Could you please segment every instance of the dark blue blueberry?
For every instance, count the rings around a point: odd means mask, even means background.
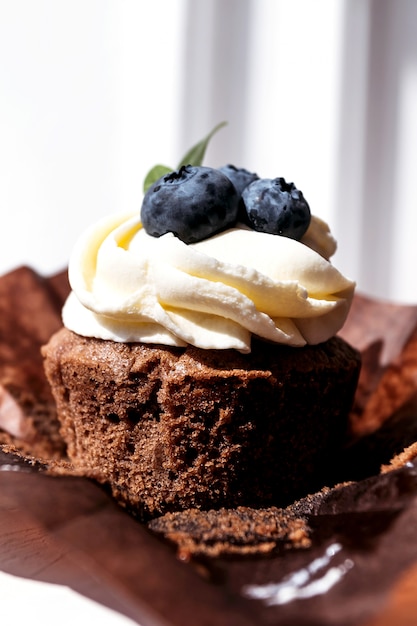
[[[259,178],[257,174],[249,172],[249,171],[243,168],[238,168],[233,165],[229,164],[218,168],[223,173],[230,179],[239,195],[239,197],[242,193],[244,188],[254,181]]]
[[[242,201],[245,213],[244,220],[251,228],[257,231],[285,236],[299,241],[305,233],[310,223],[311,216],[309,206],[303,196],[302,192],[297,189],[293,183],[287,183],[283,177],[273,179],[260,179],[250,184],[242,193]]]
[[[151,186],[144,197],[141,212],[141,219],[143,226],[148,234],[155,237],[159,237],[169,232],[173,233],[180,239],[188,244],[197,242],[207,238],[235,224],[237,219],[238,205],[238,195],[231,181],[222,173],[218,170],[206,167],[186,165],[164,176]]]

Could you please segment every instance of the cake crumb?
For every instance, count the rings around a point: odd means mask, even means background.
[[[392,458],[388,464],[381,466],[381,473],[384,473],[401,468],[408,463],[414,460],[417,456],[417,442],[415,442],[407,447],[400,453]]]
[[[176,545],[178,558],[187,561],[196,556],[219,557],[223,555],[243,555],[266,554],[280,548],[307,548],[311,546],[310,530],[305,520],[284,509],[273,507],[258,509],[241,506],[234,509],[225,509],[203,511],[196,509],[190,509],[180,512],[168,513],[149,522],[148,527],[151,531],[159,535]]]

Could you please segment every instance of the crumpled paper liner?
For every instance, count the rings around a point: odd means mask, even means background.
[[[417,306],[395,304],[390,302],[378,301],[360,294],[355,296],[348,319],[340,334],[344,339],[361,351],[362,357],[362,367],[355,401],[351,416],[351,427],[353,435],[357,437],[374,432],[385,422],[407,405],[414,402],[417,394]]]
[[[175,558],[176,548],[152,533],[117,506],[102,488],[83,478],[48,476],[48,468],[54,463],[66,463],[40,358],[40,347],[61,324],[60,311],[69,288],[65,272],[47,280],[28,268],[21,268],[0,278],[0,389],[7,402],[0,402],[0,414],[10,411],[10,398],[21,411],[17,416],[17,437],[0,431],[0,568],[18,575],[41,579],[43,574],[101,601],[143,623],[163,626],[190,623],[245,626],[250,624],[345,625],[388,626],[387,615],[395,616],[396,626],[400,626],[417,607],[409,588],[417,581],[417,541],[415,537],[417,501],[417,469],[415,459],[417,435],[417,306],[403,306],[356,295],[350,316],[341,335],[363,353],[363,366],[351,418],[350,441],[339,472],[345,483],[310,496],[290,507],[292,519],[302,520],[303,548],[288,548],[288,534],[284,526],[281,538],[275,526],[274,546],[267,556],[255,552],[247,557],[219,552],[217,558],[207,558],[203,551],[184,563]],[[269,583],[273,582],[293,598],[287,601],[269,604],[260,597]],[[326,579],[330,573],[340,578],[326,593],[312,593],[315,584]],[[49,427],[39,436],[37,427],[49,412]],[[306,581],[297,587],[294,576],[301,572]],[[263,590],[256,600],[249,595],[254,589]],[[249,535],[254,538],[249,509]],[[203,536],[196,526],[196,541]]]

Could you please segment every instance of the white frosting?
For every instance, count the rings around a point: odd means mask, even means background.
[[[109,216],[85,231],[76,245],[69,266],[69,279],[73,290],[64,307],[63,320],[66,327],[81,335],[123,342],[137,341],[179,346],[190,344],[205,349],[234,349],[249,353],[252,334],[273,342],[296,346],[320,343],[335,335],[344,323],[354,291],[354,283],[342,275],[328,260],[337,246],[325,223],[314,217],[302,242],[279,236],[261,233],[242,227],[234,228],[192,245],[187,245],[171,234],[158,238],[150,237],[141,226],[139,214]]]

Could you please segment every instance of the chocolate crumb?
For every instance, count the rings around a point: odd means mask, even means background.
[[[168,513],[151,521],[148,525],[149,529],[177,546],[177,556],[183,560],[188,560],[194,556],[202,556],[217,557],[230,554],[240,555],[266,554],[278,549],[295,548],[307,548],[311,545],[310,530],[305,520],[286,510],[275,507],[259,509],[241,506],[234,509],[222,508],[218,510],[201,511],[194,509],[173,513]]]

